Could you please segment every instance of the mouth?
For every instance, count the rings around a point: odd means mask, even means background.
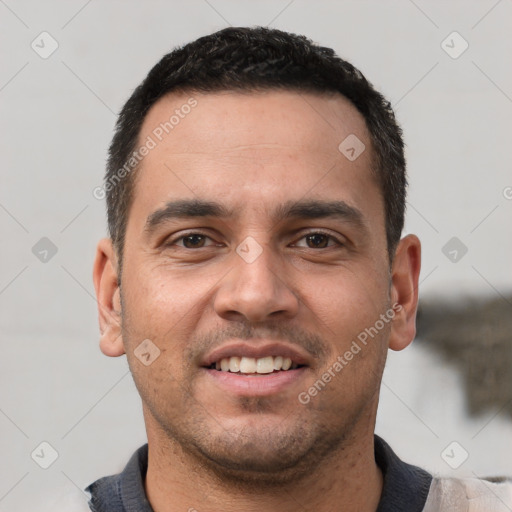
[[[269,396],[304,387],[304,380],[307,370],[311,368],[313,361],[310,355],[297,346],[286,343],[270,343],[259,340],[258,345],[254,342],[233,343],[214,350],[201,361],[200,365],[206,372],[209,384],[219,388],[225,394],[242,396]]]
[[[208,369],[223,372],[228,372],[248,376],[266,375],[281,372],[296,370],[305,366],[294,361],[289,357],[279,355],[275,356],[269,355],[257,358],[251,357],[241,357],[235,356],[229,357],[225,357],[210,364]]]

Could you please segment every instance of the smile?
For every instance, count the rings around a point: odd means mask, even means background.
[[[233,340],[203,356],[199,362],[199,366],[205,371],[205,375],[208,380],[207,388],[220,388],[223,394],[243,396],[267,396],[281,393],[296,388],[304,388],[303,378],[308,375],[314,363],[313,357],[300,346],[289,342],[265,340],[261,340],[257,342],[249,340]]]
[[[262,374],[268,374],[281,371],[285,371],[298,369],[301,365],[293,362],[291,358],[282,356],[267,356],[258,358],[233,356],[223,358],[210,365],[210,369],[214,369],[223,372],[239,373],[247,375]]]

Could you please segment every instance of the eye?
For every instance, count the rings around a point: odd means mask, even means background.
[[[328,233],[320,231],[304,234],[299,240],[305,240],[305,245],[301,242],[296,243],[291,245],[298,247],[302,247],[314,249],[322,249],[335,246],[344,246],[336,237]],[[170,246],[176,246],[187,249],[198,249],[208,247],[214,245],[218,246],[222,245],[214,242],[212,238],[200,232],[190,232],[170,241],[167,245]]]
[[[319,231],[317,232],[312,232],[302,236],[300,240],[305,240],[306,246],[307,248],[320,249],[331,247],[334,245],[342,246],[343,244],[336,238],[330,234],[323,232]],[[299,243],[298,243],[292,245],[299,247],[304,247],[304,245],[299,245]],[[329,244],[329,241],[334,241],[334,244]]]
[[[207,247],[214,244],[206,244],[207,240],[214,242],[209,236],[199,232],[191,232],[183,235],[169,242],[168,245],[175,245],[188,249],[195,249],[200,248]]]

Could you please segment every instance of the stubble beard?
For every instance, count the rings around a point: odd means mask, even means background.
[[[352,444],[359,420],[365,411],[363,407],[345,421],[334,426],[326,422],[312,421],[309,414],[299,413],[295,419],[288,418],[271,427],[263,427],[257,423],[259,412],[255,411],[255,421],[228,430],[222,427],[216,420],[200,409],[189,415],[185,421],[162,414],[162,408],[144,402],[163,439],[163,445],[167,446],[170,454],[179,452],[182,458],[193,470],[196,474],[204,474],[214,478],[219,483],[252,492],[266,490],[299,483],[312,476],[322,464],[328,463],[330,459],[342,456],[344,451]]]
[[[177,401],[182,414],[176,414],[176,402],[171,403],[156,393],[153,383],[138,378],[138,362],[129,357],[130,368],[143,403],[147,429],[149,422],[156,433],[161,453],[169,452],[170,465],[174,454],[179,453],[182,459],[195,473],[213,476],[218,483],[252,492],[282,487],[289,484],[296,484],[314,475],[318,467],[333,458],[342,456],[354,441],[361,418],[374,408],[369,400],[360,404],[356,409],[339,411],[325,410],[326,405],[294,411],[294,418],[286,417],[272,427],[258,425],[258,417],[276,410],[263,398],[250,398],[240,399],[240,408],[246,414],[251,413],[256,419],[230,429],[224,428],[208,410],[208,406],[195,397],[193,387],[188,383],[176,383]],[[123,307],[122,322],[123,338],[127,348],[131,347],[129,321]],[[167,398],[173,394],[164,393]]]

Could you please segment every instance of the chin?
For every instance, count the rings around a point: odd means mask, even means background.
[[[267,487],[271,485],[282,485],[288,482],[295,481],[303,474],[305,475],[311,468],[310,464],[304,464],[306,454],[290,450],[283,450],[271,453],[255,444],[246,448],[243,455],[239,453],[226,454],[217,450],[213,452],[201,450],[202,454],[211,470],[224,481],[228,479],[241,484],[261,485]]]
[[[304,410],[297,414],[281,409],[280,413],[271,412],[263,407],[255,408],[255,404],[245,404],[250,411],[224,411],[220,414],[214,408],[206,415],[203,407],[191,407],[186,415],[177,414],[171,406],[150,408],[152,414],[146,414],[146,421],[152,425],[152,430],[164,433],[170,446],[175,446],[184,457],[195,460],[197,471],[217,475],[219,482],[231,481],[232,485],[238,484],[248,489],[260,486],[277,486],[299,481],[311,475],[311,470],[339,452],[339,448],[351,437],[358,415],[345,415],[343,411],[327,409],[323,415]]]
[[[299,480],[310,473],[312,465],[317,464],[333,449],[332,436],[326,436],[324,432],[298,425],[290,431],[285,432],[282,425],[277,425],[270,429],[268,425],[264,428],[243,426],[237,431],[220,429],[215,432],[210,431],[208,438],[196,438],[193,442],[195,452],[206,466],[223,480],[229,479],[242,485],[259,486],[276,486]]]

